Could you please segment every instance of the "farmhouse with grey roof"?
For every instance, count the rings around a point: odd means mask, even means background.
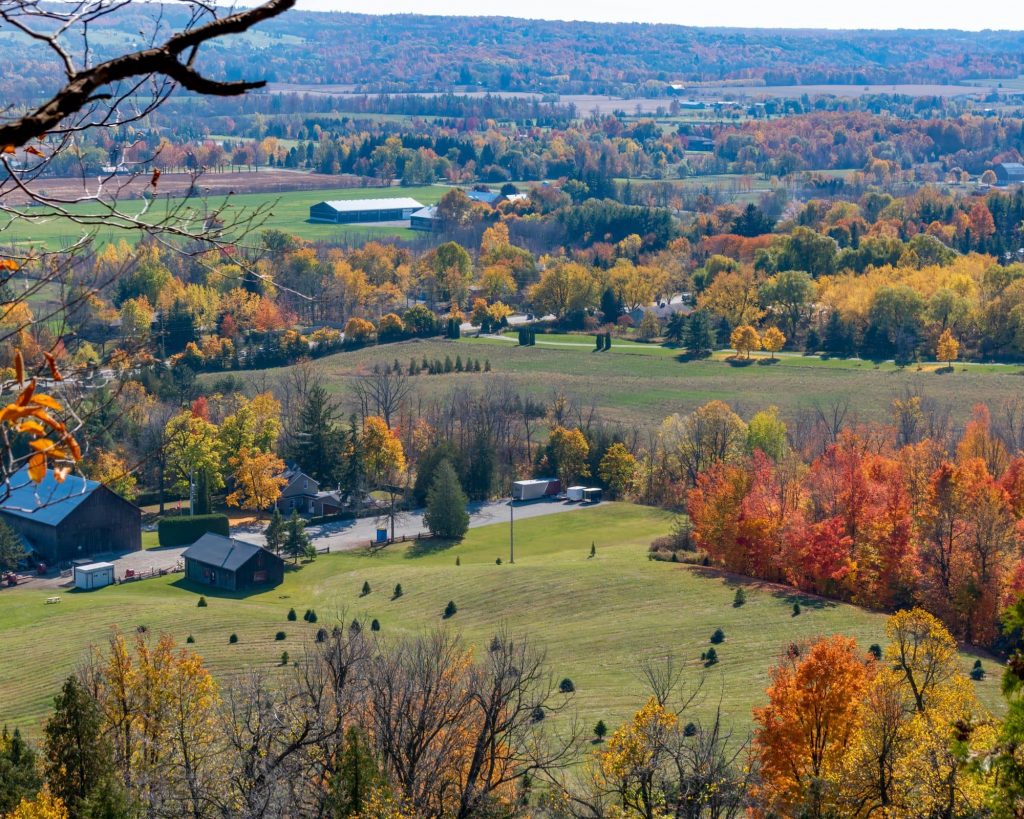
[[[284,565],[282,558],[263,547],[214,533],[206,533],[183,553],[186,579],[196,584],[210,586],[229,591],[239,591],[255,587],[277,585],[283,581]]]

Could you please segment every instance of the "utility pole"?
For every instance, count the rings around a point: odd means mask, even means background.
[[[509,562],[514,564],[514,498],[510,497],[509,505],[510,511],[510,555]]]

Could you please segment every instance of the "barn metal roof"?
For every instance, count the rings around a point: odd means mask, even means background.
[[[501,193],[493,191],[483,191],[471,190],[466,195],[470,200],[484,203],[492,206],[504,198]]]
[[[261,551],[266,551],[259,546],[215,533],[206,533],[184,551],[183,557],[196,560],[201,563],[222,568],[231,571],[236,571],[244,565],[248,560]]]
[[[411,198],[405,197],[394,197],[392,198],[358,199],[350,200],[330,200],[319,203],[330,207],[337,212],[350,212],[372,210],[413,209],[419,209],[423,207],[421,203]]]
[[[0,511],[19,517],[56,527],[96,490],[101,484],[73,474],[68,476],[63,483],[58,483],[49,469],[42,483],[37,484],[30,480],[26,466],[11,477],[9,494],[0,504]]]

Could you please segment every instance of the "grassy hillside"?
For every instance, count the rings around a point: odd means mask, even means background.
[[[734,609],[735,584],[705,570],[647,560],[646,548],[652,538],[668,530],[669,518],[655,509],[608,503],[587,511],[525,520],[516,525],[516,564],[495,565],[495,557],[508,557],[508,529],[503,524],[471,530],[463,543],[445,548],[389,548],[378,554],[354,553],[326,555],[288,575],[280,588],[248,597],[207,595],[209,607],[197,608],[198,593],[175,576],[87,593],[64,593],[60,605],[45,605],[48,590],[0,590],[0,636],[6,661],[0,664],[0,720],[36,732],[62,679],[83,658],[90,644],[102,644],[114,625],[129,633],[144,623],[152,634],[171,633],[181,644],[192,633],[198,651],[220,679],[251,663],[273,668],[285,649],[295,658],[318,626],[286,620],[288,608],[316,608],[321,625],[379,618],[384,636],[442,625],[462,630],[471,643],[482,646],[502,623],[545,644],[553,675],[574,680],[580,714],[586,724],[620,721],[636,707],[642,690],[636,675],[638,660],[672,653],[685,662],[689,683],[705,680],[704,713],[721,703],[729,724],[746,729],[752,706],[760,702],[771,663],[788,642],[839,631],[856,636],[864,647],[883,642],[884,616],[845,605],[826,603],[758,584],[747,584],[747,604]],[[723,628],[727,640],[717,647],[720,663],[705,671],[699,659],[713,630]],[[977,685],[986,701],[998,705],[998,684],[994,676]],[[439,616],[448,600],[456,601],[459,613],[446,622]],[[793,600],[800,599],[804,613],[792,617]],[[401,582],[405,595],[393,601],[392,589]],[[364,580],[371,584],[371,595],[359,596]],[[277,630],[288,632],[285,642],[273,640]],[[237,645],[227,643],[232,631],[240,637]],[[593,541],[597,557],[587,558]]]
[[[228,202],[233,209],[252,209],[271,202],[271,214],[260,226],[264,229],[279,229],[305,239],[329,241],[356,240],[363,241],[384,236],[410,237],[415,234],[407,228],[361,225],[340,225],[308,223],[309,206],[325,199],[345,199],[411,197],[425,205],[436,203],[449,188],[441,186],[366,189],[362,188],[329,188],[318,190],[240,194],[229,197],[211,196],[207,201],[197,199],[192,203],[200,213],[203,208],[218,209]],[[85,229],[62,218],[48,218],[36,208],[25,210],[34,220],[13,224],[0,235],[0,244],[23,243],[38,243],[52,249],[68,244],[81,236]],[[161,199],[151,206],[149,218],[156,222],[169,210],[181,204],[181,199]],[[97,234],[100,241],[115,240],[138,241],[139,232],[102,230]],[[88,215],[102,212],[92,204],[68,207],[73,212]],[[141,202],[123,202],[120,209],[130,214],[141,209]]]
[[[720,398],[747,416],[771,403],[777,405],[785,416],[839,399],[850,400],[850,420],[888,420],[893,399],[909,388],[950,408],[958,421],[966,418],[975,401],[987,401],[994,410],[1020,393],[1022,366],[957,364],[954,373],[938,372],[935,364],[898,369],[891,363],[876,365],[870,362],[787,355],[771,363],[765,358],[740,366],[725,360],[724,353],[707,360],[683,361],[678,350],[648,344],[614,341],[611,351],[594,353],[591,336],[539,336],[536,347],[517,347],[513,335],[510,340],[464,338],[458,342],[436,340],[403,342],[336,354],[318,361],[318,368],[333,391],[344,401],[352,398],[345,380],[362,369],[397,360],[406,368],[411,358],[442,359],[459,355],[489,360],[494,373],[418,376],[417,389],[427,396],[444,393],[455,384],[487,384],[497,376],[507,377],[521,392],[545,399],[560,390],[587,406],[595,404],[606,418],[634,425],[655,425],[672,412],[686,412],[709,400]]]

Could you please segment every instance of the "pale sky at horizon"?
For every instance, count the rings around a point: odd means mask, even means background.
[[[431,0],[299,0],[299,8],[322,11],[344,11],[372,14],[412,13],[437,15],[504,16],[538,19],[663,23],[697,26],[776,28],[885,29],[959,29],[971,31],[986,29],[1024,29],[1024,13],[1006,0],[984,3],[981,7],[944,0],[859,0],[853,3],[823,2],[819,0],[733,0],[727,3],[702,0],[686,4],[639,0],[626,3],[609,0],[564,0],[558,4],[540,0]]]

